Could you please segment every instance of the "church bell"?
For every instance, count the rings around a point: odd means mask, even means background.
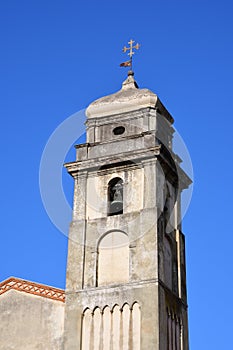
[[[117,200],[113,201],[110,205],[110,214],[112,215],[117,214],[121,214],[123,211],[123,201],[121,200]]]
[[[110,203],[109,211],[109,215],[113,215],[122,214],[123,212],[123,185],[121,181],[119,181],[111,188]]]

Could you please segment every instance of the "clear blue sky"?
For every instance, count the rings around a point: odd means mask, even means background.
[[[140,87],[147,87],[157,93],[175,119],[175,126],[184,139],[191,155],[194,171],[194,191],[190,208],[184,219],[183,230],[186,235],[187,272],[189,305],[190,343],[192,350],[211,350],[228,349],[232,348],[232,308],[231,297],[233,286],[232,256],[233,232],[231,221],[232,215],[232,158],[233,140],[232,136],[233,66],[233,6],[232,1],[177,0],[129,1],[43,1],[1,1],[0,9],[1,61],[0,67],[1,83],[1,214],[0,281],[11,275],[59,287],[64,288],[67,245],[67,238],[57,231],[47,216],[41,201],[38,182],[40,158],[47,140],[56,127],[67,117],[86,106],[95,99],[119,89],[128,71],[118,66],[125,58],[121,50],[131,37],[143,45],[135,58],[135,76]],[[72,179],[67,176],[64,181],[68,197],[72,197]],[[70,151],[69,160],[74,160],[74,151]]]

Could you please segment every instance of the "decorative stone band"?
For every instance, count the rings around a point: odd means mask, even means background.
[[[141,336],[141,310],[139,305],[136,301],[131,307],[126,302],[121,308],[118,304],[111,308],[107,305],[101,308],[97,307],[93,309],[87,308],[83,311],[82,324],[81,350],[106,349],[140,350]]]
[[[61,289],[55,288],[40,284],[12,277],[0,283],[0,295],[10,290],[14,290],[31,294],[51,299],[63,302],[65,302],[65,291]]]

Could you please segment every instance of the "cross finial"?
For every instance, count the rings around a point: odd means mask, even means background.
[[[125,67],[130,67],[131,71],[132,69],[132,58],[135,52],[134,53],[133,49],[137,49],[138,50],[140,46],[138,43],[136,45],[132,45],[136,42],[131,39],[128,43],[129,45],[129,47],[124,46],[123,51],[125,54],[128,50],[129,51],[128,54],[130,56],[130,60],[122,63],[119,65]]]
[[[140,46],[138,43],[135,45],[133,45],[135,41],[134,41],[131,39],[128,43],[130,46],[128,48],[125,46],[124,45],[123,51],[124,53],[128,51],[129,50],[128,56],[129,54],[130,58],[131,60],[134,53],[133,50],[134,48],[138,50]]]

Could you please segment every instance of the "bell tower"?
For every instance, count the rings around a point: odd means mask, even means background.
[[[87,119],[86,123],[87,143],[76,146],[77,155],[76,161],[66,164],[67,171],[75,180],[74,192],[73,219],[70,226],[67,271],[64,350],[189,350],[185,264],[185,242],[181,227],[180,200],[181,192],[190,185],[191,181],[180,167],[180,159],[172,150],[173,131],[173,118],[155,94],[147,89],[139,89],[134,79],[134,73],[130,70],[127,78],[118,92],[99,99],[90,104],[86,111]]]

